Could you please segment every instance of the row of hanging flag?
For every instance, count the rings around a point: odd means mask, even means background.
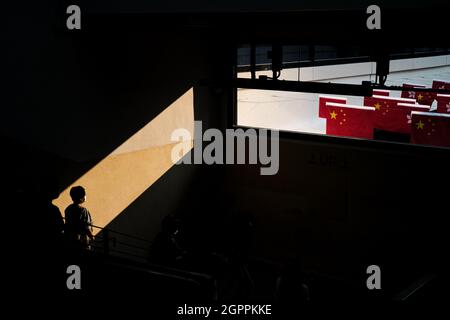
[[[373,139],[375,129],[408,135],[411,143],[450,147],[450,95],[431,92],[416,92],[407,89],[416,88],[426,88],[422,85],[410,84],[403,84],[404,89],[400,97],[393,97],[389,90],[373,90],[372,97],[365,97],[361,106],[349,105],[346,98],[325,96],[319,96],[319,117],[326,119],[326,133],[330,135],[369,139]],[[450,90],[450,81],[433,80],[432,89],[441,89]]]

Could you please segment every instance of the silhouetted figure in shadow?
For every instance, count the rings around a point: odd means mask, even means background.
[[[54,178],[50,177],[45,177],[34,186],[30,186],[22,192],[17,194],[16,205],[15,211],[21,214],[19,216],[22,222],[22,226],[17,226],[26,231],[27,243],[22,244],[28,247],[39,245],[40,250],[53,250],[61,248],[63,238],[64,222],[59,208],[51,202],[59,197],[59,193],[58,184]]]
[[[78,186],[71,188],[70,193],[73,203],[65,209],[65,230],[66,238],[69,248],[77,250],[78,249],[90,249],[89,241],[94,239],[92,232],[92,221],[90,213],[82,204],[86,201],[86,190],[81,186]]]
[[[43,293],[41,289],[46,288],[47,294],[52,294],[61,289],[64,282],[62,251],[64,223],[61,213],[57,206],[53,205],[52,201],[60,196],[57,180],[50,176],[45,176],[36,181],[31,181],[22,191],[17,193],[15,199],[10,199],[16,203],[15,215],[22,221],[13,227],[20,235],[16,241],[15,256],[16,254],[14,273],[15,282],[20,291],[32,294],[36,292]]]
[[[58,183],[51,177],[45,177],[38,181],[32,182],[22,191],[17,193],[14,200],[10,199],[15,202],[14,214],[18,219],[16,229],[22,231],[21,246],[20,252],[27,252],[30,254],[36,254],[40,255],[46,253],[53,255],[53,251],[61,248],[63,238],[64,222],[59,208],[51,202],[59,196]]]
[[[40,205],[42,209],[43,231],[44,236],[49,246],[54,246],[57,250],[61,249],[63,237],[64,225],[64,221],[62,217],[61,213],[58,207],[51,202],[59,197],[59,191],[55,188],[51,188],[46,190],[42,195],[42,202]]]
[[[64,223],[61,213],[58,207],[51,202],[58,198],[60,193],[57,181],[52,178],[50,178],[43,182],[43,186],[39,195],[38,203],[37,207],[41,210],[39,214],[41,219],[42,237],[45,240],[43,244],[45,253],[45,258],[49,263],[46,270],[47,278],[44,277],[47,288],[54,290],[55,294],[58,294],[64,287],[64,268],[62,258]]]
[[[153,262],[164,264],[173,265],[180,262],[187,255],[187,251],[185,249],[182,245],[180,239],[180,221],[176,219],[171,215],[165,217],[162,221],[161,226],[161,231],[156,237],[151,246],[150,251],[149,260]]]

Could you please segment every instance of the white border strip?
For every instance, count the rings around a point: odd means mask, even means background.
[[[409,107],[420,108],[421,108],[425,110],[429,110],[431,106],[416,104],[400,103],[396,104],[399,106]]]
[[[434,113],[428,112],[416,111],[412,111],[411,113],[412,117],[414,115],[434,116],[435,117],[443,117],[450,118],[450,114],[442,113]]]
[[[414,99],[407,98],[395,97],[385,96],[373,95],[372,98],[388,100],[402,102],[402,101],[406,103],[409,102],[416,103],[416,100]]]
[[[329,99],[334,99],[341,100],[345,101],[343,100],[347,101],[347,98],[333,96],[319,95],[319,100],[320,98]]]
[[[354,109],[367,110],[371,110],[375,111],[375,108],[373,107],[359,106],[343,104],[330,102],[328,102],[327,101],[326,106],[336,107],[341,108],[341,107],[345,108]]]

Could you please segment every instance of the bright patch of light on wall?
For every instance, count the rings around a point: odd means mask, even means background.
[[[69,195],[69,191],[72,186],[81,185],[86,189],[87,195],[86,207],[91,212],[94,224],[100,227],[105,227],[172,167],[171,151],[174,144],[170,139],[172,131],[178,128],[185,128],[194,133],[193,97],[192,87],[151,121],[80,178],[72,183],[54,202],[62,211],[72,202]],[[186,141],[189,147],[184,149],[191,150],[193,141]]]

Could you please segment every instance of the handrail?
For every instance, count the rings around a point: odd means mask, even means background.
[[[102,227],[93,224],[89,225],[93,228],[99,229],[102,231],[107,231],[124,236],[137,240],[143,241],[144,242],[151,243],[151,241],[144,239],[143,238],[128,234],[118,231],[114,230],[110,228]],[[63,220],[65,220],[65,217],[63,217]]]
[[[117,253],[124,255],[136,257],[142,259],[143,259],[145,258],[141,256],[133,253],[131,253],[121,250],[114,249],[114,252]]]
[[[119,255],[104,255],[100,252],[96,253],[94,252],[90,252],[84,257],[90,257],[90,263],[96,261],[92,259],[101,259],[105,265],[118,267],[133,271],[140,272],[144,274],[155,276],[159,279],[167,279],[180,280],[203,288],[203,292],[206,293],[212,297],[217,297],[218,293],[217,281],[213,274],[206,273],[201,273],[185,269],[181,269],[161,264],[157,264],[145,261],[127,259],[126,257]],[[140,257],[131,253],[116,250],[120,253],[133,256]],[[109,259],[104,260],[105,256]]]
[[[212,276],[208,274],[199,273],[188,270],[155,264],[147,261],[147,256],[133,252],[121,250],[116,248],[116,243],[127,248],[142,250],[146,253],[149,249],[122,241],[118,241],[115,237],[110,237],[110,232],[125,236],[134,239],[143,241],[147,243],[152,243],[149,241],[144,239],[106,228],[100,227],[92,224],[91,226],[102,231],[97,241],[93,241],[91,247],[95,250],[89,250],[93,252],[91,253],[102,254],[109,257],[108,263],[115,264],[119,263],[127,268],[163,277],[181,280],[201,286],[206,284],[212,288],[213,295],[217,297],[217,285]],[[110,248],[109,242],[113,240],[113,248]]]
[[[125,246],[136,249],[147,250],[146,248],[141,247],[126,243],[122,241],[117,241],[117,243],[118,243]]]
[[[138,270],[144,272],[152,274],[169,278],[181,280],[194,283],[197,285],[201,285],[202,284],[198,281],[194,279],[184,276],[162,272],[156,271],[151,269],[134,266],[126,266],[129,268],[134,270]]]
[[[198,286],[202,286],[207,285],[212,291],[214,299],[217,300],[218,293],[217,282],[215,278],[210,274],[201,273],[193,272],[187,270],[171,268],[163,265],[158,265],[150,264],[146,263],[146,264],[127,265],[126,267],[129,269],[149,274],[167,278],[172,279],[180,280],[194,284]],[[120,262],[115,262],[111,262],[112,265],[121,266]]]
[[[98,226],[94,225],[90,225],[94,228],[95,228],[99,229],[103,231],[104,230],[108,230],[109,232],[113,232],[113,233],[128,237],[133,239],[138,240],[149,243],[151,243],[151,241],[145,239],[132,235],[121,232],[108,228]]]
[[[406,300],[423,287],[436,278],[436,275],[432,274],[426,274],[426,275],[417,280],[411,284],[405,289],[401,291],[401,292],[394,296],[394,300],[402,300],[402,301]]]
[[[144,242],[151,243],[151,241],[144,239],[143,238],[128,234],[118,231],[114,230],[110,228],[102,227],[93,224],[89,225],[94,228],[99,229],[103,231],[104,230],[108,230],[109,232],[113,232],[120,235],[127,236],[127,237],[142,241]],[[64,221],[65,219],[65,217],[61,217],[63,218]]]
[[[111,232],[112,233],[132,239],[137,240],[143,242],[148,245],[150,245],[151,241],[132,235],[128,234],[108,228],[102,227],[92,224],[91,225],[92,228],[99,229],[99,234],[96,235],[95,239],[92,243],[91,247],[97,250],[103,249],[104,254],[108,255],[112,252],[133,257],[142,259],[146,259],[146,255],[138,255],[133,253],[115,249],[118,243],[119,244],[126,247],[144,251],[145,253],[148,249],[147,247],[143,247],[136,245],[127,243],[123,241],[118,241],[115,236],[111,236]],[[112,241],[112,249],[110,243]],[[95,243],[100,244],[101,245],[95,245]],[[65,220],[65,217],[62,218]]]
[[[202,279],[204,281],[208,281],[213,279],[213,275],[206,273],[198,272],[173,266],[160,264],[152,262],[132,261],[129,266],[137,267],[157,273],[168,273],[182,275],[185,277],[187,276],[198,279]],[[118,256],[114,257],[114,259],[119,259],[119,261],[125,258]],[[113,261],[110,262],[114,263]]]

